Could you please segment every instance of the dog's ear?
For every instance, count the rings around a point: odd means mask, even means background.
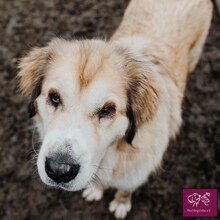
[[[127,56],[127,61],[125,65],[125,72],[128,84],[127,89],[127,101],[128,99],[127,108],[127,117],[129,118],[130,124],[126,133],[126,141],[131,144],[136,132],[137,128],[141,126],[144,122],[149,121],[153,118],[158,107],[159,102],[160,98],[160,90],[158,85],[154,77],[155,74],[150,66],[154,64],[145,61],[130,57],[129,59]]]
[[[50,58],[51,60],[51,55],[48,47],[45,47],[41,48],[35,48],[30,51],[26,56],[21,59],[18,65],[18,67],[20,70],[18,74],[19,82],[19,88],[20,90],[23,94],[25,96],[30,100],[28,108],[29,116],[32,117],[36,114],[36,109],[35,102],[36,98],[40,95],[41,91],[41,87],[43,79],[46,66],[49,60]]]

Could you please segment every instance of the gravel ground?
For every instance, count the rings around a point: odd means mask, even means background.
[[[17,58],[21,57],[30,47],[44,45],[51,37],[60,36],[68,39],[81,37],[85,38],[97,37],[106,38],[110,37],[122,18],[124,10],[128,4],[128,0],[108,0],[104,1],[92,0],[31,0],[0,0],[0,109],[0,220],[30,220],[86,219],[92,220],[103,219],[114,219],[112,215],[107,211],[108,205],[113,197],[114,190],[106,191],[103,201],[92,203],[86,203],[81,197],[81,192],[70,193],[48,188],[41,183],[37,174],[32,146],[32,123],[27,117],[26,102],[17,92],[17,82],[15,78],[17,71],[16,66]],[[209,36],[200,62],[194,73],[189,77],[183,109],[183,116],[184,122],[180,134],[175,141],[171,142],[165,156],[161,169],[150,176],[149,181],[136,192],[133,198],[133,209],[127,219],[132,220],[172,220],[181,219],[182,193],[182,188],[216,187],[220,186],[220,57],[220,22],[215,13]]]

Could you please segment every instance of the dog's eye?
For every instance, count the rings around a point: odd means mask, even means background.
[[[116,111],[116,107],[114,103],[106,103],[98,112],[99,119],[113,116],[114,115]]]
[[[54,92],[50,92],[52,93],[49,93],[49,97],[51,104],[55,107],[57,107],[61,102],[60,98],[58,94]]]

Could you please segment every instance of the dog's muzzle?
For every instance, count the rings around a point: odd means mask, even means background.
[[[66,183],[74,179],[77,175],[79,171],[80,167],[80,165],[74,162],[69,156],[65,155],[57,155],[59,156],[48,157],[46,158],[45,165],[45,170],[48,176],[49,177],[57,183]]]

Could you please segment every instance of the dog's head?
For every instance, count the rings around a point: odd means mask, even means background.
[[[20,88],[24,95],[30,99],[29,110],[30,117],[34,117],[42,140],[42,144],[40,150],[37,163],[39,174],[43,182],[49,185],[61,187],[66,190],[76,191],[83,188],[93,179],[108,147],[116,147],[119,140],[124,139],[131,145],[137,128],[146,120],[151,120],[157,108],[159,97],[159,92],[148,65],[129,52],[112,43],[108,43],[98,40],[76,41],[68,41],[57,39],[50,42],[47,47],[33,49],[22,59],[19,65]]]

